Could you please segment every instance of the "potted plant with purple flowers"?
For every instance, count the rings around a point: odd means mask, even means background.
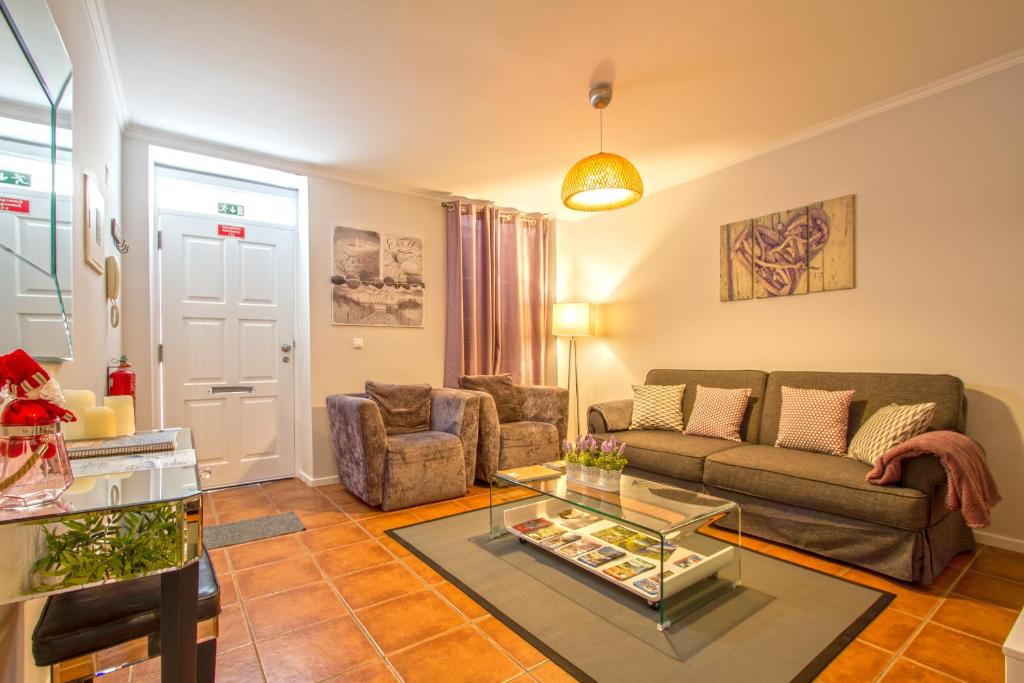
[[[625,444],[618,442],[613,436],[599,444],[593,435],[580,436],[574,443],[566,439],[563,443],[564,458],[566,462],[566,475],[569,480],[581,481],[595,488],[611,491],[619,488],[621,473],[628,461],[624,456]]]

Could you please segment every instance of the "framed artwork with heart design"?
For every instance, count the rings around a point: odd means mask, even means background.
[[[720,301],[730,301],[776,297],[854,288],[855,284],[855,195],[846,195],[802,207],[723,225],[720,229]]]

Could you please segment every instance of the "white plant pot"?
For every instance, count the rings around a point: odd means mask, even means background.
[[[590,485],[596,485],[599,483],[600,473],[600,469],[592,466],[583,466],[583,481]]]
[[[599,471],[599,476],[598,487],[604,490],[618,490],[620,485],[621,475],[622,474],[620,470],[605,470],[603,469]]]
[[[582,481],[583,473],[583,466],[579,463],[566,463],[566,477],[570,480]]]

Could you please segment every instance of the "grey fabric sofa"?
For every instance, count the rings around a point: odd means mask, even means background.
[[[627,445],[626,456],[639,475],[670,479],[673,483],[735,501],[741,506],[743,531],[857,565],[903,580],[930,583],[957,553],[974,548],[974,537],[960,514],[945,508],[946,474],[937,458],[924,456],[906,462],[899,485],[875,486],[864,481],[870,466],[849,458],[776,447],[782,386],[831,390],[855,389],[848,434],[848,441],[868,417],[886,404],[937,403],[930,429],[962,431],[966,411],[962,380],[948,375],[868,373],[652,370],[645,381],[649,384],[687,384],[683,401],[684,422],[690,416],[697,385],[751,389],[751,399],[741,432],[742,443],[670,432],[629,431],[632,401],[614,401],[589,407],[588,428],[599,437],[613,434]],[[737,519],[730,517],[719,523],[735,529]]]
[[[431,430],[388,436],[377,404],[363,395],[341,394],[328,396],[326,402],[335,458],[341,483],[368,505],[379,505],[386,511],[463,496],[472,482],[476,468],[477,445],[479,436],[480,397],[476,393],[454,389],[432,389],[431,394]]]
[[[503,423],[499,421],[497,409],[493,397],[485,392],[470,391],[480,398],[479,435],[475,477],[487,484],[495,471],[557,460],[560,456],[561,444],[567,433],[568,407],[568,391],[559,387],[516,385],[515,390],[522,408],[523,420]]]

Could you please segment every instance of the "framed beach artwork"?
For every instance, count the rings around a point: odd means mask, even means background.
[[[382,326],[387,327],[424,327],[424,244],[421,238],[339,226],[333,226],[332,231],[332,323],[338,325]]]
[[[854,288],[855,284],[855,194],[814,203],[801,207],[720,226],[720,301],[730,301],[769,298]]]
[[[87,265],[100,274],[104,273],[105,257],[104,221],[105,209],[105,202],[97,180],[92,174],[86,172],[83,176],[84,216],[83,221],[83,257]]]

